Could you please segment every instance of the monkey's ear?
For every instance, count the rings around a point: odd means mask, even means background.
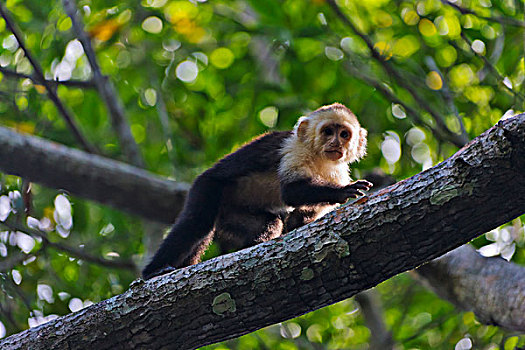
[[[367,137],[367,130],[363,128],[360,128],[359,132],[359,136],[357,148],[357,153],[356,155],[358,160],[362,158],[366,155]]]
[[[304,117],[299,118],[299,119],[296,125],[296,132],[298,137],[301,141],[305,141],[307,140],[307,136],[306,134],[308,127],[309,122],[308,118],[303,116]]]

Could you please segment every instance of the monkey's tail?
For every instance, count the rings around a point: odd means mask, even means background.
[[[206,172],[197,177],[188,194],[183,210],[158,250],[153,257],[150,263],[146,266],[142,272],[143,277],[147,279],[155,276],[158,271],[170,266],[177,268],[182,266],[187,259],[212,230],[220,207],[224,185],[224,182],[210,176]]]

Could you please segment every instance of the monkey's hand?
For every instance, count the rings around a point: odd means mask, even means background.
[[[366,180],[358,180],[344,187],[349,188],[354,188],[360,190],[368,191],[373,185],[372,183]]]
[[[344,203],[350,198],[357,198],[361,196],[365,196],[363,191],[368,191],[373,185],[373,184],[365,180],[358,180],[342,188],[341,199],[338,203]]]

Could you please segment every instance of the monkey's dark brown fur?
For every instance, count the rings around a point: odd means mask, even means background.
[[[197,177],[190,190],[183,210],[166,238],[152,260],[143,271],[144,279],[165,272],[165,268],[177,268],[197,263],[208,246],[215,237],[232,248],[242,248],[275,238],[286,232],[313,221],[349,198],[357,198],[372,185],[366,181],[350,182],[348,163],[364,157],[366,150],[366,130],[361,127],[352,112],[340,103],[322,107],[305,117],[301,117],[293,131],[275,132],[263,135],[220,160],[212,167]]]

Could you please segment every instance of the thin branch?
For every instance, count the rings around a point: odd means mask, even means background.
[[[77,8],[74,0],[63,0],[63,5],[67,14],[71,19],[73,27],[77,36],[83,47],[93,72],[93,79],[97,89],[109,112],[113,127],[120,140],[123,152],[127,157],[130,163],[139,167],[144,168],[144,161],[137,145],[133,137],[125,115],[124,107],[110,80],[102,74],[100,67],[97,61],[96,56],[91,44],[91,40],[83,28],[82,20],[77,15]]]
[[[459,11],[462,15],[470,14],[482,19],[489,21],[496,22],[504,25],[508,25],[521,27],[525,27],[525,22],[509,17],[505,17],[497,16],[493,17],[489,16],[484,16],[479,14],[473,10],[462,7],[460,5],[451,2],[447,0],[441,0],[442,3],[451,7]]]
[[[74,120],[74,116],[66,107],[59,98],[56,92],[51,85],[46,80],[42,69],[38,61],[34,58],[29,50],[26,46],[22,34],[15,25],[7,11],[3,2],[0,2],[0,15],[3,17],[7,27],[14,35],[19,45],[25,53],[25,55],[33,67],[36,79],[46,88],[49,97],[53,102],[63,117],[79,143],[88,153],[97,153],[95,148],[84,138]]]
[[[435,137],[443,141],[450,141],[449,137],[442,132],[441,129],[438,129],[422,119],[419,113],[413,108],[398,98],[391,89],[389,89],[386,85],[375,79],[365,74],[360,70],[355,68],[349,63],[345,63],[344,68],[352,75],[364,81],[373,87],[381,93],[392,102],[400,105],[404,108],[406,113],[417,123],[426,127],[435,135]]]
[[[31,305],[31,303],[28,297],[24,294],[22,289],[16,284],[15,283],[12,278],[4,278],[4,282],[5,281],[8,288],[13,291],[13,293],[17,295],[21,300],[25,307],[29,313],[29,314],[33,315],[33,309]]]
[[[494,41],[494,43],[492,46],[492,52],[488,58],[489,62],[491,62],[493,66],[498,62],[502,55],[505,47],[506,34],[505,33],[505,28],[502,28],[501,32]],[[490,67],[484,66],[482,70],[478,71],[478,75],[481,81],[484,80],[487,75],[490,74]],[[455,47],[457,51],[457,44]]]
[[[41,238],[46,245],[53,248],[67,253],[72,256],[88,262],[111,268],[123,269],[137,272],[138,270],[136,265],[132,261],[118,260],[110,260],[95,256],[89,254],[80,249],[63,244],[50,241],[45,232],[27,227],[12,221],[6,221],[4,222],[0,222],[0,224],[10,230],[23,232],[32,236]]]
[[[426,60],[428,67],[432,70],[438,73],[440,77],[443,84],[440,90],[444,98],[448,105],[448,108],[452,111],[456,118],[460,127],[461,133],[467,135],[467,133],[463,121],[455,104],[454,99],[446,81],[445,77],[437,65],[433,58],[429,56]]]
[[[484,63],[489,69],[503,87],[510,92],[510,93],[521,101],[525,101],[525,97],[520,93],[514,90],[508,86],[504,83],[504,78],[499,72],[496,68],[485,56],[478,53],[472,48],[472,42],[467,36],[464,32],[461,32],[461,37],[468,45],[470,49],[474,54],[482,59]]]
[[[35,256],[36,252],[30,254],[26,254],[20,251],[18,252],[10,255],[5,259],[1,261],[0,262],[0,272],[4,272],[12,270],[15,267],[19,265],[28,259]]]
[[[168,113],[161,84],[157,84],[156,88],[158,97],[156,108],[158,117],[161,124],[164,135],[165,143],[167,151],[168,156],[170,160],[170,165],[174,168],[177,163],[175,157],[173,133],[169,123],[170,119]]]
[[[58,85],[63,85],[68,87],[83,88],[94,88],[94,84],[93,81],[68,80],[62,81],[46,80],[47,83],[55,87]],[[22,79],[28,79],[32,80],[36,84],[42,84],[39,78],[35,76],[17,72],[0,66],[0,72],[7,77]]]
[[[25,325],[22,325],[18,323],[15,319],[7,302],[10,299],[4,298],[5,302],[6,303],[0,303],[0,314],[4,315],[5,319],[10,323],[13,328],[17,329],[21,329],[25,327]]]
[[[439,114],[431,108],[430,108],[428,103],[422,98],[413,86],[405,82],[405,79],[401,75],[389,62],[384,60],[381,54],[376,50],[372,41],[367,35],[359,31],[345,14],[341,10],[334,0],[326,0],[340,20],[365,42],[370,51],[372,56],[377,62],[381,64],[387,73],[396,79],[397,84],[409,92],[419,106],[428,112],[433,118],[438,126],[447,136],[448,140],[458,147],[461,147],[469,141],[468,135],[464,134],[457,135],[447,127],[444,121],[444,117]]]

